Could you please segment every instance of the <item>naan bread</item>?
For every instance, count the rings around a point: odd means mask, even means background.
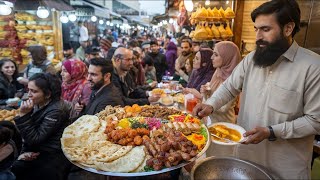
[[[135,173],[138,172],[144,172],[145,171],[144,168],[146,165],[147,160],[153,157],[149,155],[146,155],[144,160],[136,169],[132,171],[130,171]]]
[[[79,118],[73,123],[67,127],[65,129],[62,137],[66,136],[67,135],[80,136],[84,134],[90,134],[90,133],[98,131],[98,130],[100,127],[101,126],[99,118],[97,116],[89,115],[84,115]]]
[[[144,147],[142,146],[138,146],[136,147],[135,147],[128,153],[124,156],[111,162],[95,162],[96,165],[98,169],[105,171],[114,172],[129,172],[135,170],[144,160],[146,153],[145,155]]]
[[[88,158],[92,161],[107,162],[109,162],[115,160],[123,156],[129,152],[132,148],[132,146],[125,146],[123,147],[120,145],[115,144],[111,143],[112,144],[108,144],[95,149],[96,150],[92,149],[90,158]]]

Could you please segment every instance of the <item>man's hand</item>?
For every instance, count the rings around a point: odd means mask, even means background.
[[[28,85],[28,81],[29,82],[27,78],[22,77],[18,77],[20,78],[17,78],[17,80],[20,84],[27,85]]]
[[[247,140],[242,143],[244,144],[257,144],[259,143],[265,139],[269,138],[270,134],[270,132],[268,128],[266,127],[257,127],[252,130],[248,131],[245,134],[244,132],[244,137],[247,137]]]
[[[22,102],[20,107],[20,111],[19,115],[22,116],[26,115],[27,114],[33,110],[33,105],[34,107],[33,101],[30,99],[27,100]]]
[[[152,95],[154,96],[149,96],[148,99],[149,103],[153,103],[158,101],[159,100],[161,96],[159,95]]]
[[[209,115],[213,112],[213,108],[212,106],[200,103],[196,105],[193,110],[192,115],[201,118],[205,117]]]
[[[76,103],[74,108],[77,113],[79,113],[83,110],[84,106],[82,104]]]
[[[154,81],[149,84],[152,89],[156,87],[158,83],[157,81]]]
[[[31,161],[35,159],[39,156],[40,153],[38,152],[34,153],[36,152],[24,152],[26,153],[22,153],[18,158],[18,160]]]

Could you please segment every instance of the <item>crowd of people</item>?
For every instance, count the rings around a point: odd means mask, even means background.
[[[210,116],[211,122],[227,121],[239,124],[246,129],[248,138],[244,143],[249,145],[240,145],[235,148],[213,145],[208,149],[207,156],[238,156],[262,164],[280,178],[296,178],[309,179],[310,162],[312,137],[319,132],[319,88],[319,56],[297,45],[292,36],[299,30],[300,12],[298,4],[274,0],[263,4],[251,13],[257,35],[257,50],[251,53],[242,60],[238,47],[231,41],[216,42],[213,47],[206,43],[195,42],[184,36],[176,39],[169,35],[162,41],[151,36],[140,38],[132,38],[122,44],[116,43],[115,34],[100,40],[99,46],[88,45],[86,36],[64,43],[64,60],[54,67],[47,59],[46,49],[42,46],[32,46],[28,49],[32,59],[23,72],[19,72],[16,63],[9,59],[0,59],[0,104],[2,109],[20,108],[18,116],[14,118],[15,125],[7,121],[0,121],[0,179],[67,179],[70,172],[74,169],[62,153],[60,141],[64,128],[84,114],[95,115],[107,106],[145,105],[157,102],[161,96],[155,95],[149,96],[148,92],[156,87],[165,77],[170,76],[181,84],[183,93],[192,95],[200,102],[194,109],[193,114],[199,117]],[[283,10],[290,14],[290,18],[282,21],[278,19]],[[240,110],[238,118],[236,112],[240,92],[242,92]],[[23,102],[11,104],[10,100],[16,97],[22,98]],[[296,149],[289,153],[288,147]],[[309,154],[304,153],[307,146]],[[293,70],[300,73],[291,74]],[[301,71],[301,66],[307,67]],[[24,92],[28,95],[23,98]],[[262,141],[267,138],[271,141]],[[79,41],[79,47],[75,46]]]

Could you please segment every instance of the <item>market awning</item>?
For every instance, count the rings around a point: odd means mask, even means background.
[[[144,26],[149,27],[150,25],[142,20],[141,19],[141,18],[133,16],[124,16],[125,18],[129,20],[129,22],[131,22]]]
[[[102,6],[87,0],[82,0],[81,3],[82,1],[84,5],[86,5],[90,6],[94,8],[94,14],[97,16],[106,18],[110,18],[111,11],[108,9]]]
[[[17,0],[14,4],[14,9],[17,10],[37,10],[40,5],[51,9],[53,8],[59,11],[72,11],[75,9],[64,0]]]

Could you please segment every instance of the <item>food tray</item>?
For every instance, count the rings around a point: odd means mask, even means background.
[[[207,127],[203,124],[200,126],[203,127],[206,129],[207,135],[207,139],[206,144],[202,150],[202,151],[197,154],[198,155],[194,157],[187,162],[181,163],[176,166],[171,167],[169,168],[165,168],[161,170],[157,171],[142,172],[128,173],[113,172],[101,171],[94,168],[86,167],[76,162],[74,162],[68,159],[71,163],[78,167],[90,172],[98,174],[110,176],[129,177],[144,176],[148,176],[153,175],[160,174],[172,171],[185,166],[194,161],[205,153],[209,147],[211,142],[211,139]]]

